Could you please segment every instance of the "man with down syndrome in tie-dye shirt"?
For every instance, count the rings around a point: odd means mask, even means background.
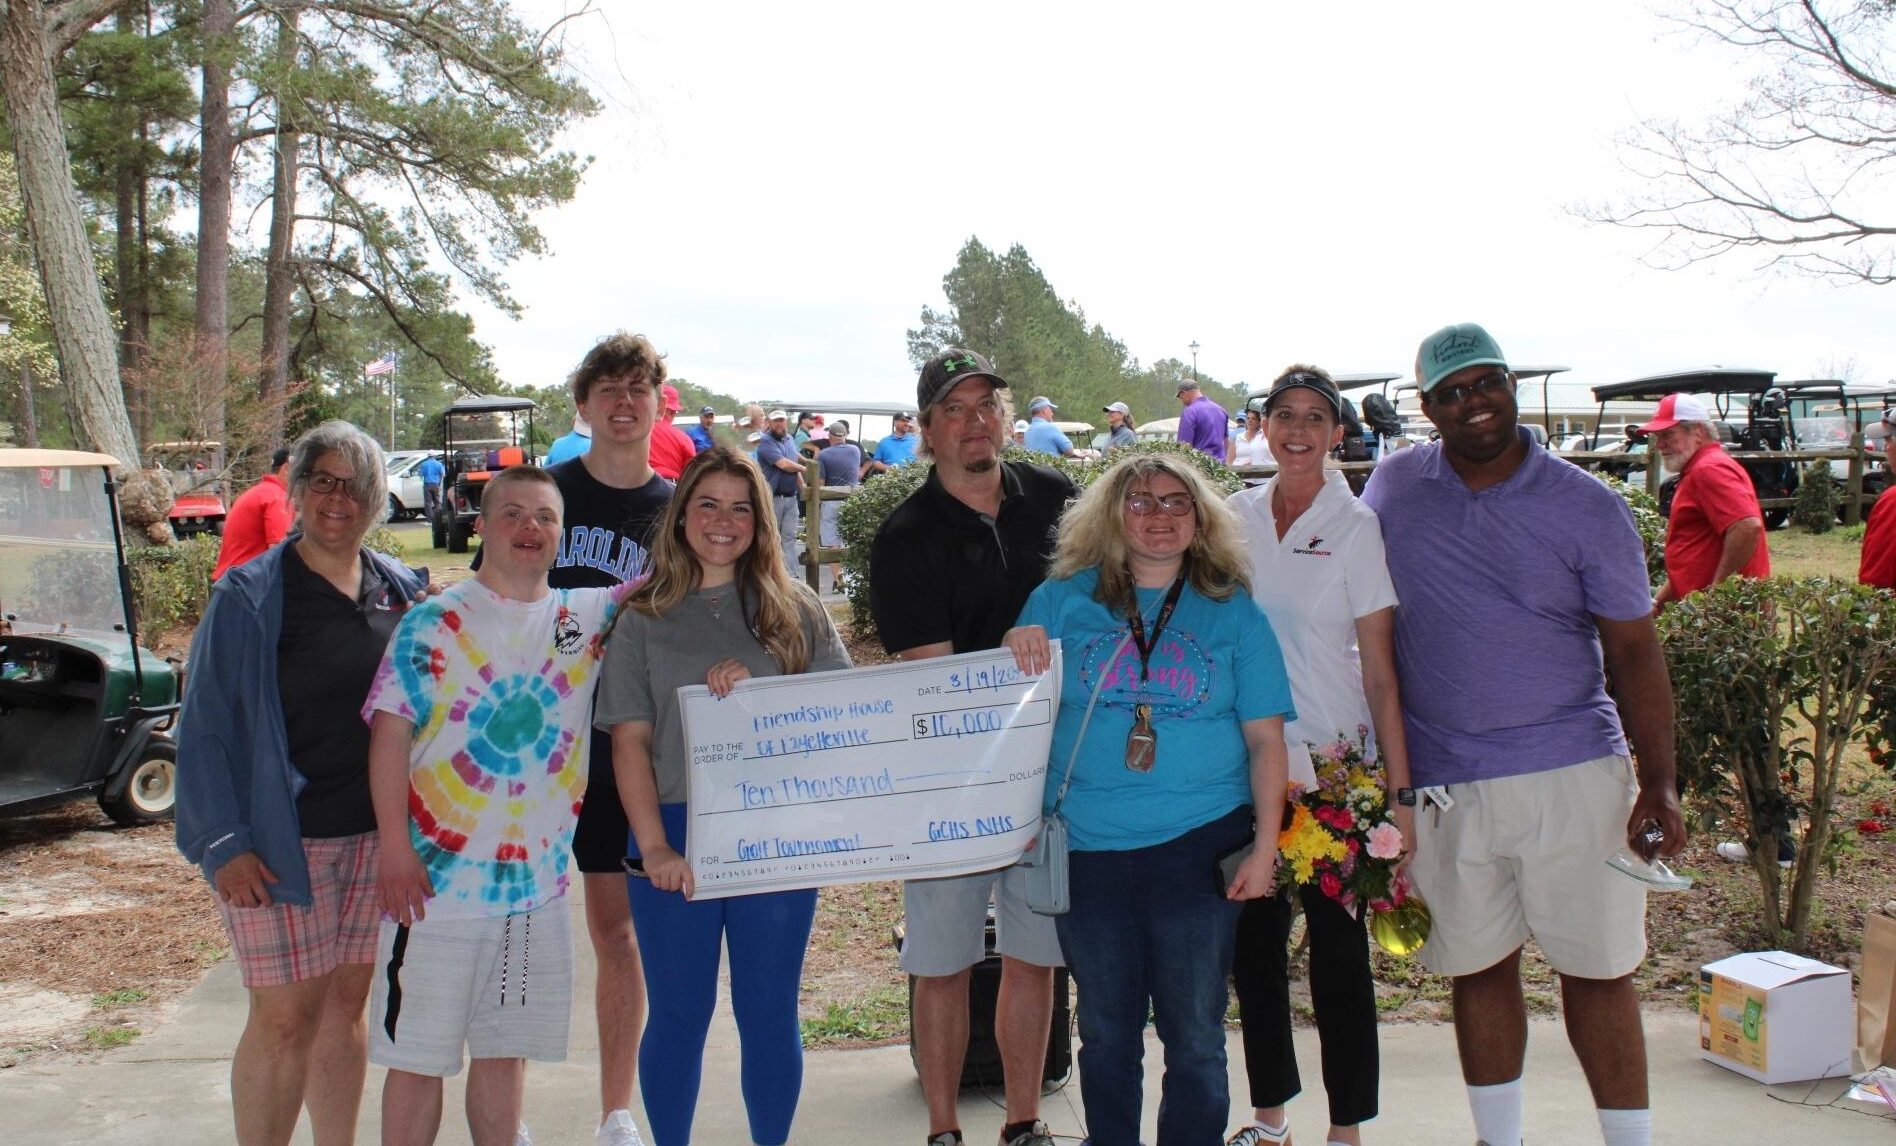
[[[559,550],[563,507],[559,489],[546,471],[519,465],[496,475],[485,490],[478,524],[484,557],[474,577],[410,610],[393,638],[364,706],[371,724],[370,783],[383,857],[378,888],[384,912],[370,1012],[370,1060],[389,1068],[381,1108],[385,1143],[432,1143],[441,1120],[442,1082],[471,1057],[467,1111],[474,1142],[511,1142],[520,1124],[526,1058],[558,1062],[566,1057],[572,990],[572,951],[565,894],[572,879],[570,845],[587,776],[592,695],[617,591],[607,588],[551,590],[546,578]]]

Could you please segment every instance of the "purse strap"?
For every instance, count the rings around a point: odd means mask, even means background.
[[[1103,670],[1093,689],[1072,749],[1060,789],[1050,815],[1057,816],[1071,783],[1072,774],[1093,711],[1102,689],[1107,672]],[[1129,629],[1122,637],[1104,663],[1106,670],[1116,663],[1119,655],[1133,637]]]

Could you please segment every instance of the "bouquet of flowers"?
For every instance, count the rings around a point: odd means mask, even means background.
[[[1392,820],[1382,766],[1365,758],[1369,728],[1359,725],[1354,740],[1343,734],[1327,745],[1310,745],[1318,785],[1309,791],[1292,790],[1292,818],[1280,834],[1278,882],[1313,886],[1354,913],[1364,904],[1371,913],[1370,929],[1379,944],[1394,954],[1407,954],[1419,948],[1429,935],[1429,910],[1395,873],[1403,852],[1401,831]]]

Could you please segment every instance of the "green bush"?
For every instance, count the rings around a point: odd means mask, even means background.
[[[933,465],[925,461],[918,461],[869,479],[846,501],[839,515],[839,529],[848,553],[843,565],[847,579],[845,593],[850,604],[852,628],[861,639],[873,639],[875,628],[869,605],[869,550],[872,539],[886,517],[924,482]],[[1121,457],[1130,454],[1173,454],[1188,458],[1217,486],[1228,495],[1244,488],[1243,480],[1235,471],[1198,450],[1177,441],[1149,441],[1108,451],[1100,461],[1083,462],[1031,452],[1010,441],[1002,453],[1004,460],[1028,461],[1052,466],[1066,475],[1083,489]]]
[[[382,553],[398,560],[405,558],[405,545],[393,531],[385,525],[379,525],[366,535],[362,543],[364,548]]]
[[[139,547],[126,551],[132,577],[134,603],[144,639],[168,630],[197,625],[207,605],[221,539],[202,535],[169,545]],[[402,560],[406,549],[396,534],[385,526],[378,526],[364,538],[364,547]]]
[[[127,551],[135,605],[143,639],[149,640],[162,631],[196,624],[208,602],[212,572],[215,568],[220,538],[202,535],[170,545],[138,547]]]
[[[1837,525],[1840,499],[1830,462],[1826,460],[1819,460],[1810,464],[1801,477],[1797,494],[1790,516],[1791,522],[1813,534],[1823,534]]]
[[[1657,621],[1674,690],[1680,785],[1702,825],[1713,826],[1728,816],[1744,826],[1762,891],[1760,905],[1767,941],[1800,950],[1808,935],[1818,869],[1833,864],[1845,834],[1835,820],[1846,751],[1858,742],[1874,746],[1878,694],[1896,671],[1896,599],[1886,592],[1830,578],[1727,579],[1676,604]],[[1788,891],[1776,862],[1779,839],[1788,835],[1799,842]]]

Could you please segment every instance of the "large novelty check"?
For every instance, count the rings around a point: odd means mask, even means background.
[[[698,898],[843,883],[959,875],[1007,866],[1017,859],[1037,829],[1059,692],[1060,649],[1054,641],[1052,667],[1039,677],[1022,674],[1006,649],[851,670],[746,680],[721,701],[700,685],[678,690],[688,754],[688,853]]]

